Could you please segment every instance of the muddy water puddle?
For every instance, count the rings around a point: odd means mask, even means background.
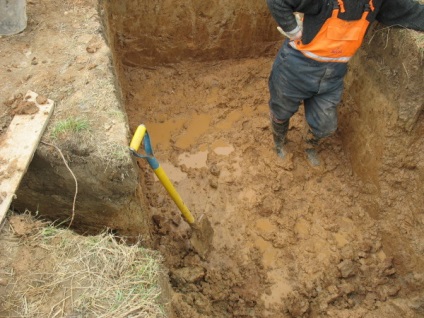
[[[360,182],[353,176],[337,135],[330,139],[320,153],[324,165],[319,169],[312,169],[306,162],[302,147],[304,126],[302,112],[294,116],[289,133],[290,154],[284,162],[274,154],[271,133],[269,128],[267,79],[272,59],[259,59],[209,63],[191,63],[175,65],[175,73],[168,68],[141,71],[139,82],[133,82],[132,90],[140,95],[128,104],[130,123],[133,129],[140,123],[146,124],[156,155],[183,199],[195,216],[204,215],[209,218],[215,230],[214,249],[207,260],[200,259],[188,245],[189,228],[181,219],[177,210],[157,181],[149,184],[147,190],[152,213],[161,217],[156,226],[156,246],[163,254],[169,270],[174,294],[173,309],[175,317],[284,317],[321,316],[346,317],[346,311],[353,315],[372,311],[376,304],[390,308],[398,283],[391,271],[393,265],[386,257],[379,233],[378,225],[368,217]],[[142,104],[143,95],[155,103]]]

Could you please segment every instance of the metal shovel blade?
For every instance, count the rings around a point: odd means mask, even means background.
[[[191,224],[192,232],[192,236],[190,240],[191,244],[193,248],[199,255],[202,259],[206,259],[208,255],[212,249],[212,244],[214,232],[210,222],[207,218],[202,215],[195,223]]]

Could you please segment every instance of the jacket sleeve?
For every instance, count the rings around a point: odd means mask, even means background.
[[[404,27],[412,29],[419,31],[424,31],[424,5],[415,0],[384,0],[379,12],[376,17],[376,20],[388,26],[397,26]]]
[[[304,13],[313,14],[318,12],[318,4],[322,1],[310,0],[267,0],[267,4],[271,13],[273,17],[276,21],[279,26],[283,29],[283,31],[289,35],[294,34],[299,30],[299,27],[294,16],[294,12],[299,12]]]

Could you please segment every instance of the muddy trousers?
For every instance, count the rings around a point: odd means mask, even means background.
[[[272,67],[271,74],[269,78],[269,85],[270,97],[269,104],[272,120],[279,122],[286,122],[297,112],[302,102],[304,103],[305,114],[306,120],[315,139],[319,140],[334,133],[337,128],[337,106],[341,99],[343,88],[343,79],[347,71],[347,67],[346,63],[328,63],[320,62],[307,58],[299,51],[290,46],[287,39],[279,51]]]

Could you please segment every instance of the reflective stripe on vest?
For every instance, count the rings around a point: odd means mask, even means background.
[[[322,62],[338,62],[347,63],[356,52],[361,45],[367,29],[369,25],[367,18],[371,8],[369,3],[365,4],[365,9],[362,15],[361,19],[353,21],[339,19],[338,16],[340,9],[339,2],[343,3],[342,0],[334,0],[334,4],[335,8],[332,13],[332,16],[326,20],[318,33],[311,42],[307,44],[303,44],[301,40],[291,41],[290,45],[294,48],[302,52],[307,57]],[[344,6],[341,8],[344,10]]]
[[[306,57],[322,62],[339,62],[346,63],[352,58],[350,57],[336,57],[338,58],[332,57],[327,57],[319,56],[309,51],[303,50],[301,50],[297,47],[295,42],[293,41],[289,42],[289,44],[294,48],[302,52]]]

